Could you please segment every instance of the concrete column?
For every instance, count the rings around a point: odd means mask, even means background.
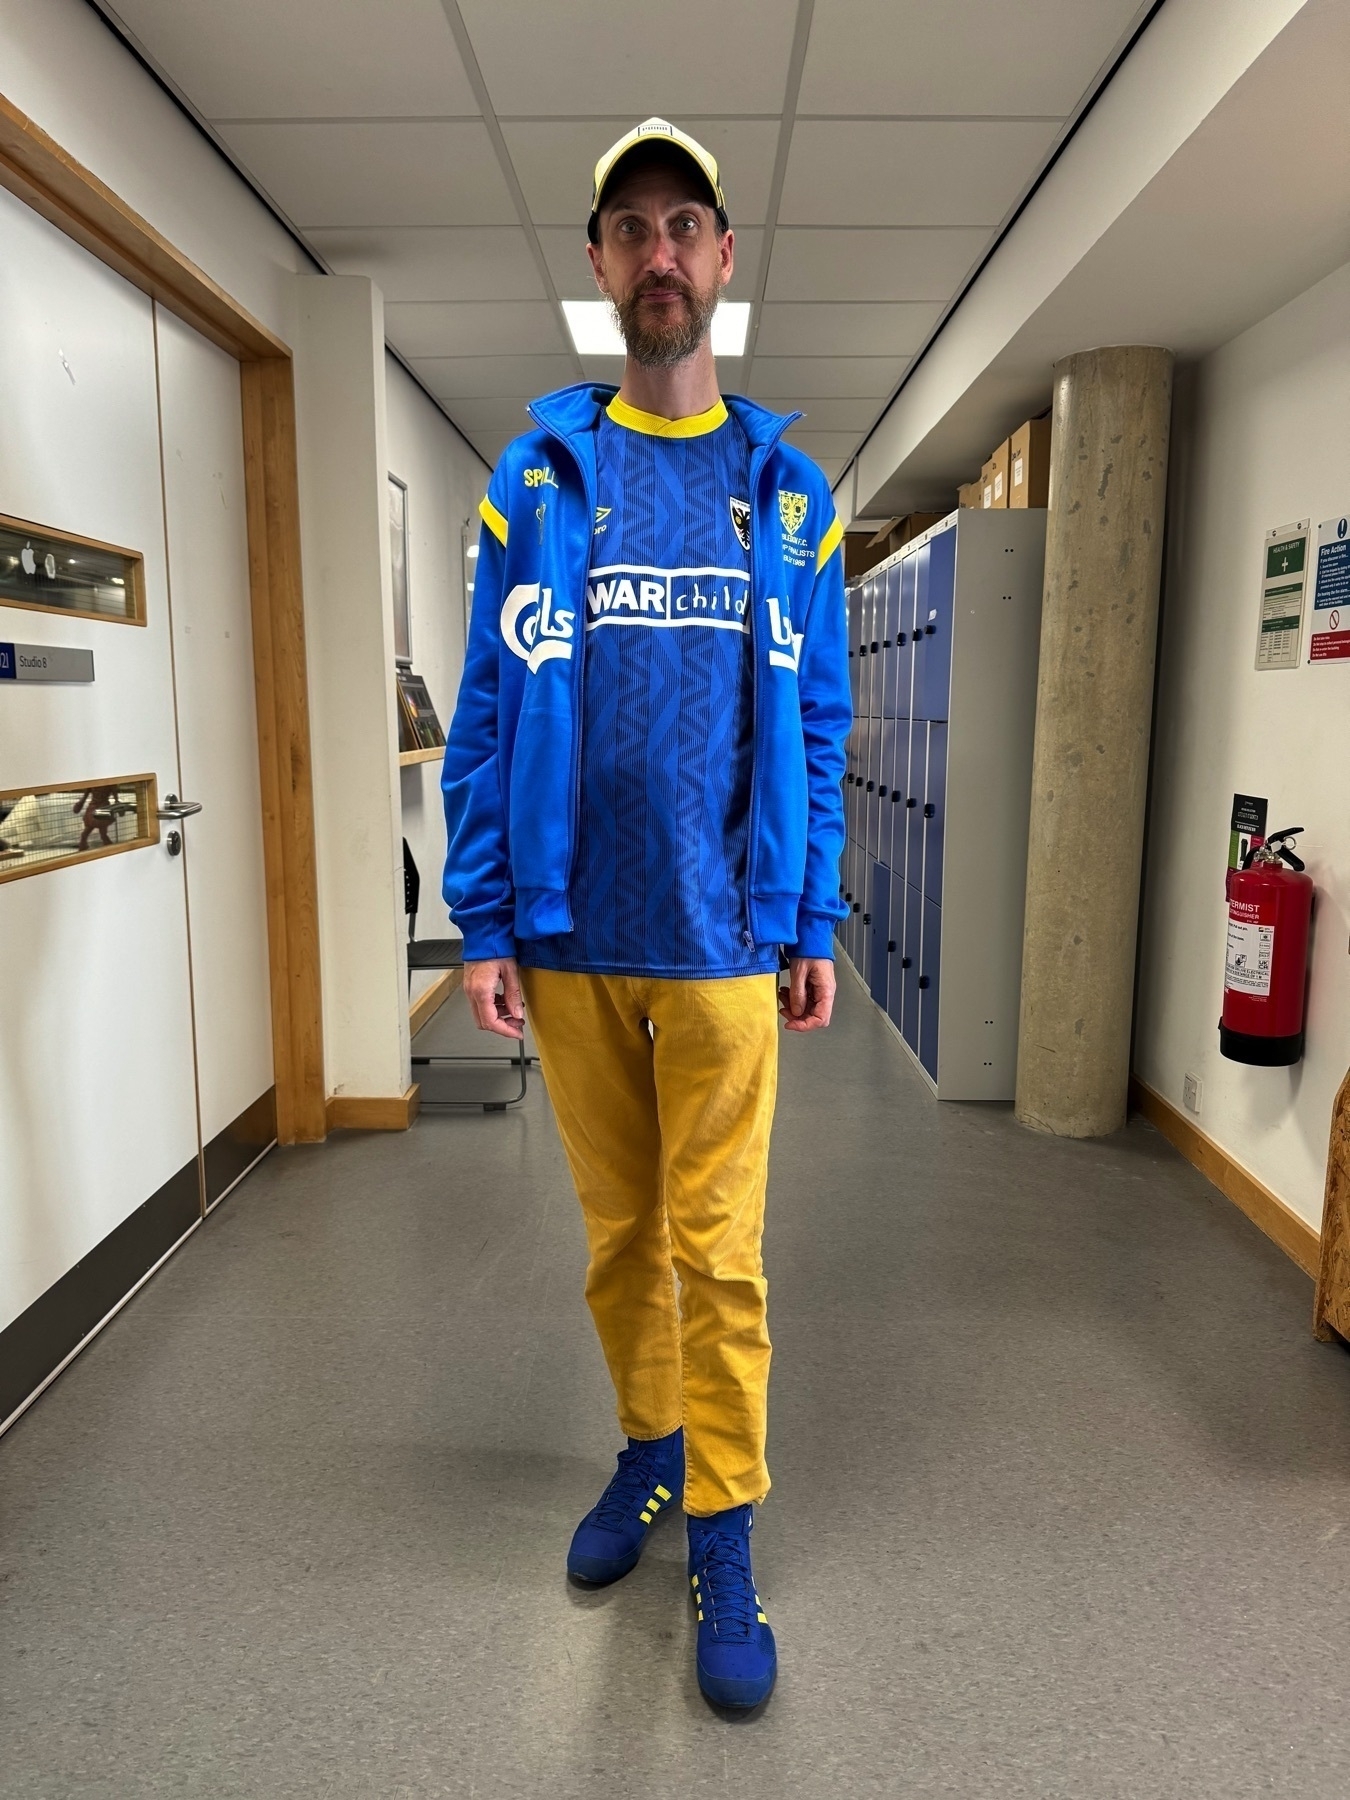
[[[1171,351],[1123,345],[1077,353],[1056,364],[1049,500],[1028,865],[1016,1101],[1019,1122],[1057,1135],[1083,1137],[1107,1134],[1125,1124],[1145,800],[1148,768],[1172,381]]]

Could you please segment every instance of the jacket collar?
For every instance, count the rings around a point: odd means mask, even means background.
[[[540,426],[570,443],[581,433],[593,431],[603,410],[618,391],[614,386],[586,382],[557,390],[532,402],[527,411]],[[723,396],[728,410],[741,424],[753,451],[772,445],[801,414],[780,415],[745,397],[730,394]]]

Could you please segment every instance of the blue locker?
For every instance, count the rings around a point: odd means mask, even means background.
[[[923,918],[923,898],[920,890],[906,881],[904,888],[904,934],[901,943],[901,1004],[899,1024],[902,1036],[913,1051],[918,1051],[921,941]]]
[[[927,782],[929,727],[927,723],[916,719],[911,724],[909,780],[905,803],[906,835],[906,881],[917,888],[922,888],[924,810]]]
[[[914,568],[913,613],[911,620],[910,639],[912,670],[911,695],[911,716],[916,719],[927,719],[925,678],[924,671],[928,644],[923,627],[927,604],[930,545],[925,545],[909,559]]]
[[[916,598],[915,630],[920,648],[916,665],[916,715],[932,720],[947,720],[949,708],[954,596],[956,533],[952,528],[933,538],[920,554],[927,558],[925,575]]]
[[[888,953],[890,908],[891,872],[878,862],[871,867],[872,893],[869,933],[868,980],[873,1000],[884,1009],[887,1001],[887,987],[890,957]]]
[[[880,762],[877,793],[879,822],[877,861],[891,867],[891,797],[895,759],[895,744],[898,723],[893,719],[884,719],[881,724],[880,751]]]
[[[940,905],[942,898],[942,884],[945,817],[947,751],[948,726],[946,722],[933,722],[928,725],[928,757],[924,812],[923,888],[926,898]]]
[[[909,769],[911,724],[907,717],[894,721],[894,741],[888,797],[882,823],[882,860],[892,869],[900,880],[905,879],[905,835],[907,814],[905,807]]]
[[[897,616],[896,681],[896,716],[907,719],[912,713],[913,658],[913,635],[917,558],[910,555],[899,564],[899,603]]]
[[[870,856],[875,859],[879,850],[880,826],[880,803],[879,793],[881,762],[881,738],[884,721],[874,717],[869,723],[868,777],[865,786],[864,814],[865,822],[865,835],[862,840]]]
[[[853,712],[856,718],[859,710],[859,673],[861,664],[859,653],[862,588],[858,585],[849,590],[847,598],[848,622],[848,645],[850,688]]]
[[[931,900],[925,898],[922,903],[923,915],[922,940],[919,965],[919,1030],[918,1053],[921,1064],[935,1082],[937,1077],[939,1014],[939,979],[941,928],[941,907]]]
[[[886,576],[885,572],[875,575],[872,586],[872,609],[868,623],[869,711],[872,718],[880,718],[882,709],[882,694],[883,676],[881,646],[885,616]]]
[[[898,638],[901,603],[901,573],[903,565],[893,565],[886,571],[881,645],[882,695],[881,714],[882,718],[892,719],[897,716],[898,662],[900,651]]]

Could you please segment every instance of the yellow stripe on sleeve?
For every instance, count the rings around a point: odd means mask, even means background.
[[[816,566],[817,572],[823,568],[830,556],[838,548],[844,534],[844,528],[836,512],[832,524],[821,543],[816,556]]]
[[[508,527],[507,519],[492,503],[485,495],[479,507],[481,517],[493,534],[504,547],[507,543]]]

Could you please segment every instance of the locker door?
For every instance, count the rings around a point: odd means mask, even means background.
[[[880,781],[882,720],[874,717],[869,723],[868,738],[869,742],[868,773],[865,788],[865,836],[863,841],[870,857],[876,858],[879,850],[880,820],[880,803],[878,791]]]
[[[936,1081],[939,1025],[939,973],[941,930],[941,907],[925,898],[922,903],[923,921],[918,983],[919,995],[919,1034],[918,1051],[920,1062],[932,1078]]]
[[[942,901],[943,850],[945,830],[945,802],[948,724],[944,722],[933,722],[928,727],[928,758],[924,813],[923,891],[928,899],[938,904]]]
[[[877,860],[888,868],[892,868],[891,853],[892,790],[895,761],[897,722],[893,719],[884,719],[881,724],[880,761],[878,788],[879,834]]]
[[[881,717],[893,720],[897,715],[899,649],[899,624],[901,605],[901,574],[903,565],[896,564],[887,571],[883,611],[883,622],[881,643],[882,681],[882,698]]]
[[[859,695],[858,714],[865,718],[871,716],[871,689],[873,660],[871,654],[872,623],[874,610],[876,582],[875,577],[869,577],[863,586],[859,620]]]
[[[917,719],[927,719],[927,689],[925,671],[929,641],[925,635],[924,626],[928,605],[929,566],[931,545],[924,545],[911,559],[914,565],[913,612],[910,633],[912,672],[911,716]]]
[[[885,607],[887,576],[883,573],[876,577],[873,586],[873,605],[869,629],[868,660],[871,671],[870,686],[870,713],[873,718],[881,717],[883,676],[881,649],[885,616]]]
[[[954,600],[956,531],[952,529],[942,533],[925,547],[928,559],[925,589],[916,610],[915,631],[920,632],[923,716],[931,720],[946,720],[948,716]]]
[[[928,751],[930,728],[926,722],[912,721],[909,780],[905,804],[906,832],[906,880],[919,889],[923,884],[923,838],[925,797],[927,788]]]
[[[900,576],[897,620],[896,675],[896,715],[906,719],[912,715],[913,655],[913,632],[917,567],[917,556],[911,556],[904,559],[899,566]]]
[[[859,653],[861,606],[861,586],[855,586],[849,590],[847,602],[848,612],[848,644],[850,687],[853,711],[856,718],[859,710],[859,680],[860,662]]]
[[[920,889],[907,882],[904,889],[904,933],[902,943],[901,1007],[899,1023],[903,1038],[912,1050],[918,1051],[921,940],[923,919],[923,899]]]
[[[891,882],[890,871],[877,862],[871,869],[872,884],[871,921],[869,932],[869,985],[874,1001],[884,1009],[887,1002],[887,987],[889,964],[888,954]]]
[[[894,758],[891,774],[891,791],[888,801],[890,854],[886,859],[899,880],[906,880],[905,853],[907,812],[905,807],[908,785],[910,760],[911,722],[903,718],[895,722]]]
[[[860,907],[858,922],[857,943],[858,947],[857,966],[865,984],[870,985],[870,944],[872,868],[871,857],[860,847],[857,853],[857,878],[859,883],[858,900]]]

